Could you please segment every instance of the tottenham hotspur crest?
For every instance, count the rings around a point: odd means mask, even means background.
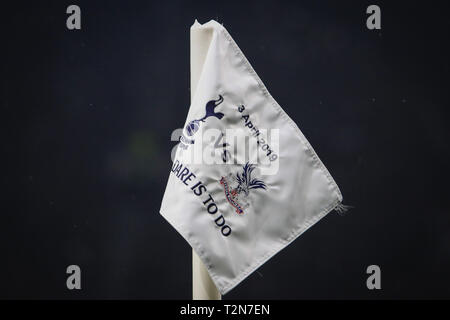
[[[225,196],[228,201],[235,209],[237,214],[244,214],[244,210],[250,206],[248,199],[251,190],[260,189],[266,190],[266,185],[261,179],[252,178],[252,173],[256,166],[247,162],[244,166],[242,172],[235,175],[231,173],[227,176],[221,178],[220,183],[224,189]]]
[[[214,117],[220,120],[225,116],[222,112],[215,112],[215,108],[222,103],[224,99],[222,95],[219,95],[219,98],[216,100],[211,100],[206,103],[205,110],[205,114],[202,118],[193,120],[188,123],[185,128],[185,132],[180,136],[180,140],[181,144],[180,145],[183,149],[187,149],[188,145],[194,144],[195,140],[194,141],[193,137],[197,132],[199,130],[201,123],[205,122],[206,119],[210,117]]]

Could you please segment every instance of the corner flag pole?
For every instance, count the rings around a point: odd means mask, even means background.
[[[191,100],[192,101],[197,85],[206,57],[210,42],[212,38],[212,29],[207,29],[195,28],[200,25],[196,19],[194,25],[191,29],[190,34],[190,66]],[[206,268],[194,250],[192,250],[192,275],[193,283],[192,288],[193,296],[193,300],[220,300],[221,296],[218,290],[209,275]]]

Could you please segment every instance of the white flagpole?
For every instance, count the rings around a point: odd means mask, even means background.
[[[212,29],[207,29],[195,28],[199,24],[196,19],[194,25],[190,32],[190,69],[191,75],[190,79],[191,85],[191,102],[194,95],[207,53],[212,36]],[[220,300],[221,296],[218,290],[209,275],[206,268],[194,250],[192,250],[192,260],[193,296],[193,300]]]

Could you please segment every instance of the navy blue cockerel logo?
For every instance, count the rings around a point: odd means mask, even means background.
[[[187,124],[186,129],[188,136],[192,136],[198,131],[200,122],[204,122],[207,118],[213,116],[219,119],[220,121],[224,115],[224,114],[220,112],[216,113],[214,110],[218,105],[222,103],[224,99],[220,94],[218,100],[212,100],[207,103],[205,109],[206,109],[205,116],[200,119],[193,120]]]
[[[211,100],[206,103],[205,110],[205,116],[199,119],[192,120],[187,124],[185,128],[187,136],[192,137],[199,129],[201,123],[205,121],[208,117],[215,117],[219,120],[223,118],[224,114],[220,112],[215,112],[215,108],[223,102],[224,98],[219,94],[219,99],[215,100]],[[180,141],[185,145],[194,143],[194,140],[187,138],[184,134],[180,137]]]

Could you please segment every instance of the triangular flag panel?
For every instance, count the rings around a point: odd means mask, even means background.
[[[161,213],[190,244],[202,260],[220,292],[225,294],[265,262],[332,210],[341,205],[342,196],[337,185],[311,146],[297,126],[272,97],[237,45],[223,26],[213,20],[203,25],[193,24],[192,31],[209,33],[205,59],[176,153],[161,206]]]

